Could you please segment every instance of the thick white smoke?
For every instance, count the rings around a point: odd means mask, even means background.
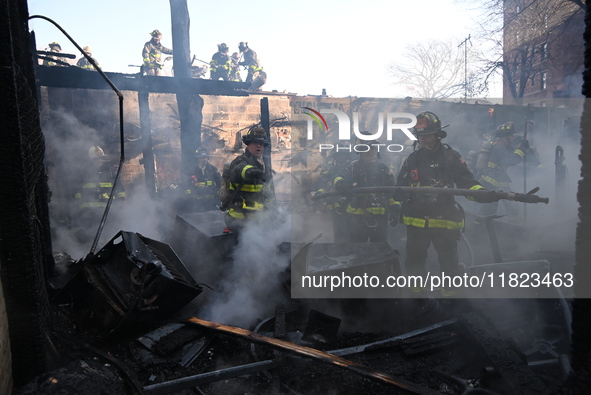
[[[215,295],[211,298],[207,306],[202,309],[205,318],[217,322],[245,327],[249,327],[258,319],[272,315],[276,306],[282,302],[284,293],[281,288],[281,273],[285,271],[289,264],[289,255],[279,253],[278,247],[281,243],[291,240],[291,218],[287,212],[277,212],[269,210],[247,222],[246,226],[239,234],[238,243],[233,252],[233,258],[229,272],[225,273],[226,277],[217,288]]]

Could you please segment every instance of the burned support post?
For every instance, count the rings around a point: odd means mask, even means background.
[[[138,100],[140,116],[140,123],[141,135],[143,142],[143,163],[145,174],[146,189],[150,195],[154,195],[156,191],[154,157],[152,141],[151,124],[151,116],[149,106],[149,91],[145,90],[138,91]]]
[[[185,179],[189,172],[194,157],[195,151],[201,144],[201,131],[203,100],[198,94],[186,93],[177,93],[176,95],[180,122],[181,134],[180,138],[181,144],[181,166],[180,173],[182,179]],[[187,4],[187,0],[170,0],[171,12],[172,33],[174,57],[174,68],[175,78],[182,79],[191,77],[190,65],[191,61],[190,56],[190,46],[189,33],[190,21]]]
[[[261,112],[261,126],[265,129],[266,133],[266,138],[270,145],[266,146],[263,155],[263,160],[265,167],[265,171],[267,174],[267,179],[271,180],[270,186],[272,195],[274,196],[274,185],[272,179],[272,173],[273,175],[271,155],[272,148],[270,130],[270,116],[268,99],[269,98],[265,97],[260,100]]]

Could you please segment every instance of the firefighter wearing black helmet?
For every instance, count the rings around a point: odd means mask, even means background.
[[[242,53],[243,61],[239,62],[239,65],[246,67],[248,73],[245,82],[251,83],[263,72],[263,68],[257,56],[257,53],[249,47],[247,42],[239,42],[239,51]]]
[[[154,76],[158,76],[162,74],[162,70],[164,66],[164,63],[161,57],[162,54],[173,54],[173,50],[165,47],[161,44],[162,34],[159,30],[155,30],[150,33],[151,37],[150,41],[146,42],[142,50],[143,66],[143,70],[147,75]]]
[[[350,199],[344,209],[347,215],[347,225],[351,242],[386,242],[388,221],[395,226],[399,216],[399,202],[394,200],[392,195],[382,194],[354,194]],[[336,190],[345,193],[354,188],[361,187],[395,186],[393,173],[380,159],[378,149],[379,140],[365,140],[357,139],[356,146],[368,148],[360,153],[360,158],[349,165],[334,178],[333,183]],[[361,134],[369,135],[368,131]]]
[[[438,255],[441,271],[450,276],[459,274],[457,244],[460,237],[460,232],[464,227],[464,212],[451,195],[407,193],[396,193],[395,198],[403,202],[402,219],[407,228],[407,235],[405,263],[408,274],[425,276],[427,272],[425,266],[428,248],[432,243]],[[459,153],[440,141],[448,135],[442,128],[440,119],[433,113],[426,111],[417,115],[417,123],[413,131],[418,139],[418,149],[411,153],[403,164],[397,179],[397,186],[455,188],[470,189],[477,190],[484,187],[476,181]],[[482,202],[491,201],[487,198],[473,199]]]
[[[218,45],[218,51],[212,57],[210,64],[210,79],[215,80],[221,79],[228,82],[231,68],[231,62],[229,54],[228,56],[229,48],[226,43],[222,43]]]
[[[487,188],[506,191],[510,191],[510,187],[511,179],[507,171],[509,166],[513,166],[521,163],[529,146],[528,140],[522,140],[516,149],[513,145],[513,141],[515,137],[515,129],[512,121],[499,125],[495,133],[495,139],[487,144],[483,144],[476,165],[476,169],[479,176],[478,181]],[[498,208],[498,201],[482,206],[479,212],[479,215],[486,216],[494,215]],[[504,205],[508,215],[513,217],[517,215],[517,207],[514,202],[504,201]],[[484,148],[488,146],[488,151]]]
[[[224,172],[223,177],[226,178],[227,191],[225,199],[222,203],[222,209],[228,209],[225,216],[226,224],[233,232],[240,231],[244,225],[244,221],[250,217],[267,209],[272,200],[270,186],[271,175],[262,162],[262,158],[265,148],[269,143],[265,129],[259,126],[253,126],[242,138],[246,148],[244,153],[235,158]]]

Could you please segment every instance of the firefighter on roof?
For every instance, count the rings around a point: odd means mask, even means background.
[[[228,55],[229,47],[224,43],[218,45],[218,51],[212,57],[210,64],[210,79],[215,80],[219,80],[220,78],[225,81],[228,81],[230,76],[231,64],[230,56]]]
[[[453,276],[459,274],[457,243],[464,225],[463,211],[451,195],[395,193],[395,198],[403,202],[402,212],[403,221],[407,228],[407,235],[405,263],[408,274],[425,276],[427,272],[425,266],[428,248],[432,242],[438,255],[441,270],[447,275]],[[476,190],[484,188],[474,178],[459,153],[440,141],[448,135],[442,128],[440,119],[433,113],[426,111],[417,115],[417,123],[413,131],[418,138],[419,148],[410,154],[404,163],[397,179],[397,186],[457,188]],[[473,200],[486,202],[494,200],[486,197]]]
[[[86,70],[95,71],[95,69],[90,62],[86,57],[82,56],[77,62],[76,66]],[[92,51],[90,47],[86,45],[83,49],[86,54],[93,59],[97,66],[100,68],[100,65],[97,60],[93,57],[92,56]]]
[[[161,57],[162,54],[172,54],[174,50],[165,47],[161,44],[162,34],[159,30],[155,30],[150,33],[152,37],[151,41],[146,42],[142,51],[143,65],[143,70],[147,75],[154,76],[162,75],[162,70],[164,66],[164,63]]]

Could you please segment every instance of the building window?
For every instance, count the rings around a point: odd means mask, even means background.
[[[535,86],[535,75],[536,74],[532,75],[531,80],[531,85],[532,87]]]
[[[546,89],[547,85],[547,74],[546,72],[542,72],[541,75],[541,89],[544,90]]]
[[[543,43],[541,46],[541,57],[542,59],[546,59],[548,55],[548,45],[547,43]]]

